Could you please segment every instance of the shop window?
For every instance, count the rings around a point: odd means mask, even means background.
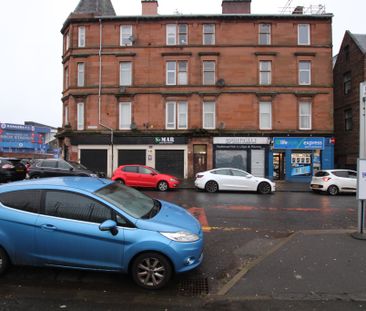
[[[311,168],[312,166],[311,153],[307,153],[305,152],[303,153],[292,153],[291,156],[291,176],[311,176],[311,172],[312,172]]]

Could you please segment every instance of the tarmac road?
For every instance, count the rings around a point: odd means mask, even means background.
[[[238,299],[240,295],[235,292],[235,286],[225,289],[243,269],[263,256],[267,258],[269,253],[285,243],[296,232],[307,230],[344,229],[353,231],[357,223],[357,202],[354,195],[344,195],[333,197],[305,192],[280,192],[270,195],[259,195],[255,193],[226,193],[210,194],[189,189],[181,189],[164,193],[152,191],[143,191],[148,195],[178,204],[189,210],[201,221],[205,231],[205,258],[201,267],[189,273],[177,276],[166,289],[150,292],[136,287],[128,276],[114,274],[21,267],[13,267],[0,281],[0,310],[57,310],[61,309],[78,310],[113,310],[117,309],[130,310],[185,310],[189,309],[242,310],[308,310],[307,307],[319,310],[362,310],[364,304],[350,299],[326,299],[320,304],[312,299],[304,299],[304,296],[294,296],[292,299],[262,295],[255,298],[255,292],[249,292],[252,298]],[[260,266],[256,266],[257,274],[261,271]],[[265,273],[271,273],[270,269]],[[240,284],[239,280],[234,284]]]

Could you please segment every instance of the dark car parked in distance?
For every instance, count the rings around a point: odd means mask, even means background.
[[[27,170],[24,164],[21,163],[21,159],[0,157],[0,182],[4,182],[13,181],[23,180],[26,176]]]
[[[29,167],[28,172],[29,178],[31,179],[47,177],[68,176],[81,176],[98,177],[102,177],[102,174],[94,172],[90,170],[81,164],[74,162],[68,161],[61,159],[41,159],[36,161]]]

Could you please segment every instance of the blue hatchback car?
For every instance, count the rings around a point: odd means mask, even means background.
[[[80,269],[84,269],[130,273],[137,284],[147,289],[157,289],[166,285],[173,273],[180,273],[196,268],[203,260],[203,235],[200,223],[190,214],[182,208],[170,203],[153,199],[136,190],[107,179],[84,177],[56,177],[16,182],[0,186],[0,274],[4,272],[9,264],[20,265],[47,266]]]

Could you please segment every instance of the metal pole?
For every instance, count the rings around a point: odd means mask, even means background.
[[[359,116],[360,114],[359,137],[359,158],[357,168],[358,180],[359,182],[361,177],[360,163],[361,159],[366,159],[366,142],[365,144],[366,136],[366,81],[360,83],[360,106],[359,104],[360,109]],[[359,194],[362,189],[361,189],[358,181],[358,200],[359,200],[358,205],[358,231],[351,235],[358,239],[366,240],[366,237],[364,233],[365,217],[364,205],[364,201]]]

